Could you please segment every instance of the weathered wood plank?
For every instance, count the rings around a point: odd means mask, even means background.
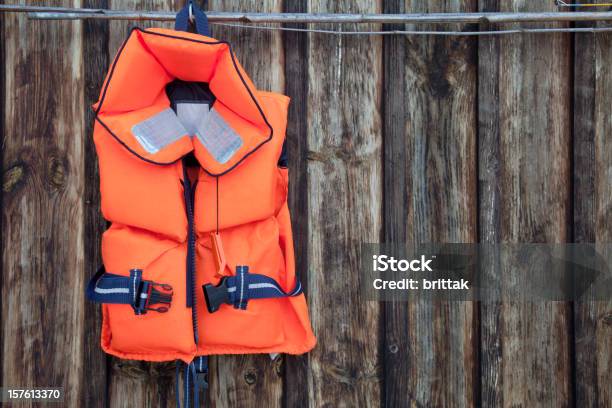
[[[283,93],[285,89],[284,60],[284,51],[282,34],[277,31],[248,29],[232,27],[224,27],[220,25],[211,25],[214,37],[230,42],[234,53],[256,85],[257,89]],[[238,2],[230,0],[210,0],[208,9],[216,11],[240,11],[263,12],[282,12],[283,0],[246,0]]]
[[[172,406],[175,402],[174,371],[172,369],[172,382],[167,364],[145,363],[136,361],[111,358],[108,391],[108,399],[110,407],[143,407]],[[160,27],[173,28],[174,24],[170,23],[127,21],[110,21],[109,28],[108,55],[113,58],[133,27]],[[110,9],[133,10],[179,10],[184,2],[179,0],[107,0]],[[103,69],[108,70],[108,64]]]
[[[83,391],[84,329],[84,244],[83,239],[84,139],[82,51],[81,22],[29,23],[25,15],[8,14],[3,16],[2,38],[5,51],[4,87],[5,91],[3,143],[2,272],[3,386],[48,386],[65,388],[65,406],[80,406]],[[56,5],[80,7],[80,1],[55,1]]]
[[[0,169],[2,169],[2,189],[0,189],[0,214],[3,214],[3,199],[6,179],[4,161],[3,147],[5,143],[6,136],[5,119],[6,106],[7,102],[5,89],[6,59],[4,30],[5,24],[5,19],[0,16],[0,75],[2,79],[0,83]],[[0,231],[3,231],[0,235],[0,248],[4,248],[4,246],[7,241],[4,237],[4,216],[0,215]],[[4,339],[5,335],[4,331],[0,329],[0,355],[0,361],[4,361]],[[4,264],[0,258],[0,289],[3,285],[4,276]],[[0,325],[3,327],[6,316],[2,315],[3,309],[3,305],[0,309]],[[3,370],[0,370],[0,383],[5,384],[3,376]],[[2,299],[0,299],[0,305],[2,305]],[[0,249],[0,254],[2,253]]]
[[[283,392],[282,371],[282,360],[272,361],[267,355],[253,356],[245,355],[243,356],[223,356],[214,358],[215,371],[212,370],[210,396],[213,405],[224,406],[257,407],[276,407],[281,405]],[[228,41],[232,46],[233,51],[258,89],[283,93],[285,87],[284,64],[284,51],[281,34],[277,32],[262,31],[216,26],[211,27],[215,38]],[[278,12],[282,11],[282,0],[256,1],[252,0],[237,2],[229,0],[210,0],[208,9],[219,11],[239,11]]]
[[[408,194],[410,178],[410,170],[407,164],[408,151],[406,134],[405,76],[406,46],[407,40],[402,36],[386,36],[384,40],[384,82],[383,87],[384,125],[383,129],[384,139],[384,219],[384,242],[397,244],[407,242],[408,238],[405,225],[412,212],[412,204]],[[385,326],[384,331],[384,405],[388,407],[400,407],[408,405],[414,394],[409,383],[408,373],[410,362],[407,356],[409,348],[409,325],[406,304],[398,303],[384,305]],[[401,12],[405,9],[403,0],[385,1],[385,13]],[[390,30],[404,30],[403,25],[385,27]]]
[[[128,21],[114,20],[109,22],[110,35],[108,45],[109,55],[113,58],[130,31],[134,27],[139,27],[143,28],[150,27],[157,27],[174,28],[174,22],[142,21]],[[184,4],[185,0],[107,0],[110,9],[121,10],[126,10],[139,11],[137,10],[149,11],[153,10],[158,11],[178,11]]]
[[[308,196],[308,233],[309,237],[308,256],[309,265],[308,282],[311,317],[318,344],[309,355],[308,406],[379,406],[381,401],[381,361],[379,353],[381,326],[381,309],[377,302],[368,302],[359,291],[360,243],[380,241],[382,231],[382,125],[381,121],[382,75],[382,41],[380,37],[351,38],[312,34],[309,41],[307,119],[308,127]],[[378,12],[382,10],[382,2],[311,0],[308,12]]]
[[[85,260],[84,276],[87,281],[102,264],[100,252],[101,235],[105,228],[106,223],[100,211],[100,203],[99,180],[97,158],[93,141],[94,111],[89,107],[97,101],[109,62],[108,49],[108,22],[85,20],[83,25],[84,109],[85,131],[82,137],[84,141],[84,169],[83,178],[88,181],[84,184],[84,254]],[[85,323],[83,332],[84,340],[84,369],[82,378],[83,390],[81,407],[107,407],[107,358],[100,346],[100,336],[102,317],[100,305],[84,300]],[[84,0],[83,7],[104,8],[108,6],[108,0]]]
[[[466,38],[411,37],[388,39],[385,90],[385,242],[475,242],[477,221],[476,166],[476,42]],[[472,303],[415,301],[408,303],[389,303],[386,308],[385,386],[387,406],[473,406],[477,399],[476,391],[477,381],[476,317]],[[432,5],[425,1],[394,2],[397,12],[459,12],[476,11],[476,2],[470,0]]]
[[[600,40],[593,37],[577,34],[574,39],[574,126],[574,167],[573,171],[574,191],[574,209],[573,242],[596,242],[596,223],[597,201],[595,185],[599,169],[596,160],[595,144],[596,134],[595,95],[598,90],[596,81],[597,49],[596,43]],[[574,352],[575,370],[574,374],[575,390],[575,402],[582,407],[597,407],[598,395],[597,366],[596,340],[597,316],[597,304],[590,302],[574,302]],[[585,23],[580,26],[591,25],[591,23]]]
[[[150,364],[146,362],[111,358],[110,379],[108,398],[110,407],[127,408],[137,407],[150,408],[176,406],[175,379],[175,362]]]
[[[288,202],[291,215],[296,261],[296,272],[300,278],[308,301],[309,296],[308,279],[308,200],[303,198],[308,197],[308,167],[306,159],[308,148],[308,125],[304,119],[307,115],[308,79],[308,35],[304,33],[292,32],[285,32],[283,38],[285,58],[285,77],[290,79],[286,81],[285,92],[291,99],[288,116],[287,136],[286,140],[289,170],[289,193]],[[294,407],[301,406],[308,398],[308,359],[307,355],[297,356],[284,355],[284,373],[283,406],[288,407]],[[284,2],[284,12],[305,12],[307,8],[307,0]],[[294,27],[305,28],[307,25],[294,25]]]
[[[612,51],[612,35],[589,36],[575,35],[574,60],[574,204],[574,241],[580,242],[612,243],[612,234],[609,227],[612,223],[612,188],[609,177],[612,167],[612,150],[609,139],[612,129],[609,104],[612,93],[609,85],[612,81]],[[612,335],[612,325],[609,320],[612,315],[612,302],[576,302],[574,306],[574,331],[576,406],[583,407],[612,406],[612,392],[610,386],[612,382],[612,354],[609,346]]]
[[[498,82],[496,90],[490,85],[480,90],[497,92],[496,101],[492,110],[481,109],[481,122],[487,125],[479,130],[483,136],[480,149],[499,156],[488,163],[499,163],[499,170],[485,174],[481,183],[481,202],[499,202],[499,215],[492,207],[484,208],[481,217],[481,234],[505,242],[565,242],[568,238],[570,169],[571,112],[569,35],[558,34],[544,37],[529,35],[500,38],[488,55],[495,62],[491,65],[481,64],[479,76]],[[560,302],[538,303],[504,302],[500,308],[483,309],[483,321],[487,322],[485,344],[489,364],[482,378],[482,401],[501,403],[505,406],[568,406],[572,404],[572,391],[569,330],[571,318],[568,305]],[[500,2],[501,11],[530,11],[553,10],[554,4],[544,0],[528,2],[518,1]],[[516,271],[502,270],[503,280],[516,278]],[[483,1],[480,8],[490,8],[491,4]]]
[[[0,65],[0,112],[2,112],[0,115],[0,169],[2,169],[2,189],[0,189],[0,214],[2,210],[4,201],[4,192],[6,184],[6,178],[4,170],[4,148],[6,137],[6,132],[5,115],[7,102],[6,97],[6,77],[5,62],[7,56],[5,46],[6,40],[4,36],[4,27],[6,24],[4,17],[0,17],[0,60],[3,62]],[[4,214],[0,218],[0,231],[3,231],[0,235],[0,248],[3,248],[8,241],[4,236]],[[3,347],[0,347],[0,361],[4,362],[4,339],[5,335],[4,330],[0,330],[0,343]],[[0,288],[2,288],[4,277],[4,263],[0,257]],[[3,376],[5,370],[0,370],[0,384],[5,384]],[[0,327],[4,328],[3,320],[7,317],[0,314]]]
[[[500,74],[500,53],[498,37],[484,37],[479,39],[478,56],[478,84],[479,88],[478,113],[478,155],[479,201],[479,242],[488,244],[500,242],[500,219],[501,195],[498,182],[500,178],[500,125],[500,101],[498,81]],[[500,330],[501,302],[481,302],[480,307],[480,342],[479,346],[480,366],[480,393],[479,398],[482,406],[501,407],[503,403],[503,395],[501,387],[502,355]],[[500,274],[498,259],[483,259],[484,278],[492,282],[499,282]],[[481,0],[479,10],[485,12],[499,10],[499,0]]]
[[[254,355],[232,356],[226,355],[212,359],[210,397],[213,406],[224,407],[277,407],[281,405],[282,399],[282,358],[273,361],[267,354]]]

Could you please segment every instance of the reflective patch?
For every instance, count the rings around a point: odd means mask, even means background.
[[[220,114],[213,107],[209,112],[199,123],[197,127],[196,136],[218,163],[224,164],[238,151],[243,144],[242,138],[228,125]]]
[[[193,136],[197,133],[198,125],[209,113],[210,108],[208,103],[179,102],[177,102],[176,105],[177,114],[178,118],[186,129],[189,135]]]
[[[131,128],[132,132],[140,144],[147,152],[152,154],[156,153],[161,149],[170,144],[178,140],[188,133],[186,129],[171,108],[168,108],[143,121],[138,123]]]

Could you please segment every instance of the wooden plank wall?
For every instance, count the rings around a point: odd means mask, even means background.
[[[406,37],[346,37],[251,30],[213,26],[213,35],[229,41],[258,88],[285,93],[292,98],[289,121],[290,195],[299,273],[306,288],[318,347],[306,356],[245,356],[213,358],[209,402],[216,407],[377,406],[400,407],[543,406],[612,407],[612,302],[527,304],[509,303],[366,303],[359,292],[359,244],[363,242],[612,242],[612,148],[608,140],[612,131],[612,35],[566,34],[476,38]],[[24,15],[2,15],[1,150],[2,181],[1,212],[1,383],[5,386],[63,385],[67,392],[66,406],[106,407],[175,406],[173,363],[151,364],[107,358],[99,349],[100,309],[84,300],[83,285],[99,264],[99,235],[106,225],[99,212],[96,157],[91,139],[92,115],[89,107],[96,99],[108,65],[134,22],[27,22]],[[554,10],[552,0],[469,0],[434,2],[422,0],[263,0],[211,0],[206,7],[217,10],[316,12],[391,12],[520,11]],[[182,0],[56,0],[48,4],[121,9],[178,10]]]

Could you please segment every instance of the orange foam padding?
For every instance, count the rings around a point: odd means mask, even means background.
[[[102,346],[108,353],[124,358],[160,361],[179,359],[190,361],[195,355],[259,353],[304,353],[315,345],[304,294],[291,298],[252,300],[245,311],[224,304],[215,314],[207,313],[201,285],[219,282],[219,270],[225,262],[224,273],[234,274],[236,265],[248,265],[252,272],[272,277],[286,290],[292,290],[296,279],[292,236],[287,200],[287,170],[276,167],[284,140],[289,99],[282,95],[257,91],[225,42],[194,34],[161,29],[135,29],[130,35],[111,67],[98,102],[94,106],[97,112],[94,139],[99,158],[102,211],[112,225],[103,237],[102,254],[107,272],[127,276],[132,268],[143,269],[143,279],[172,285],[174,296],[168,313],[150,312],[136,316],[129,305],[104,305],[103,312]],[[164,86],[175,79],[208,83],[216,98],[214,108],[242,139],[244,145],[224,164],[216,162],[196,137],[184,136],[154,153],[146,152],[132,133],[132,126],[170,107]],[[196,272],[195,311],[199,342],[195,342],[191,308],[187,307],[186,257],[188,224],[184,199],[182,157],[192,151],[200,165],[191,175],[197,179],[194,202],[194,227],[196,235]],[[217,247],[210,237],[217,228],[217,209],[219,233]],[[219,181],[219,202],[215,197]]]

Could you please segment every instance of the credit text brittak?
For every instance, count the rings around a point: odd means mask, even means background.
[[[469,290],[469,280],[463,279],[458,280],[439,278],[434,279],[406,277],[407,278],[393,279],[374,278],[372,287],[376,290]],[[428,258],[424,254],[417,258],[408,259],[396,258],[392,256],[375,254],[373,257],[372,268],[373,272],[434,272],[432,264],[435,259],[435,255]]]

